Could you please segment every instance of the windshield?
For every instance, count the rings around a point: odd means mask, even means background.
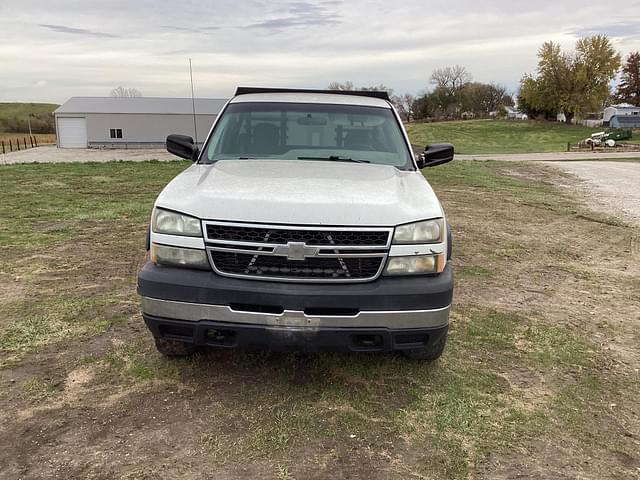
[[[243,103],[230,103],[225,110],[205,148],[204,162],[231,159],[281,159],[305,161],[321,160],[359,162],[394,166],[403,169],[412,169],[411,157],[398,123],[391,109],[367,106],[291,103]]]

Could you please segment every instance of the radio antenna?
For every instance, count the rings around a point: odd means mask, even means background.
[[[193,116],[194,132],[195,144],[197,147],[198,141],[197,133],[196,112],[195,105],[194,90],[193,81],[192,66],[192,62],[190,57],[189,59],[190,80],[191,86],[191,90],[192,108]]]

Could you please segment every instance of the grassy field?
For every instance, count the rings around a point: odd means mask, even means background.
[[[578,125],[568,125],[557,122],[490,120],[461,121],[426,123],[416,123],[405,124],[412,143],[421,146],[431,143],[444,142],[453,143],[458,153],[471,154],[506,153],[532,153],[566,151],[567,143],[577,143],[603,128],[590,128]],[[634,133],[634,141],[640,141],[640,130]]]
[[[0,166],[0,478],[168,478],[381,479],[636,478],[640,467],[639,366],[640,269],[638,229],[585,208],[569,187],[573,180],[541,165],[490,162],[457,162],[426,171],[445,207],[453,228],[456,283],[450,342],[442,359],[431,366],[392,355],[288,355],[205,351],[189,359],[168,360],[157,354],[141,319],[135,289],[136,272],[145,260],[143,238],[153,199],[166,182],[189,164],[185,162]]]
[[[21,119],[21,123],[25,123],[28,115],[49,115],[60,105],[48,103],[30,103],[13,102],[9,103],[0,103],[0,139],[7,143],[10,139],[14,145],[17,138],[22,144],[23,138],[27,137],[27,144],[30,145],[28,128],[24,128],[22,132],[2,132],[3,120],[9,120],[15,118]],[[45,134],[37,133],[33,135],[37,138],[38,144],[42,145],[55,143],[55,133]],[[35,127],[37,121],[33,119],[32,123]]]
[[[17,117],[25,117],[31,114],[51,113],[60,105],[51,103],[13,102],[0,102],[0,118]]]

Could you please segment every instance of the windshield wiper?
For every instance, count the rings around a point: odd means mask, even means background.
[[[318,160],[323,161],[321,160],[338,161],[348,162],[361,163],[372,163],[366,160],[355,159],[332,155],[327,157],[317,157],[307,156],[309,157],[303,156],[297,157],[298,160]]]

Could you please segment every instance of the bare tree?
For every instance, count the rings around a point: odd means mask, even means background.
[[[351,81],[341,82],[333,81],[328,85],[327,89],[335,91],[382,91],[382,92],[386,91],[390,97],[393,95],[393,90],[382,84],[356,87]]]
[[[465,67],[459,65],[435,69],[430,78],[430,82],[437,88],[445,92],[451,96],[455,95],[463,86],[471,81],[472,77]]]
[[[143,97],[142,92],[135,88],[128,88],[121,86],[119,86],[111,90],[110,96],[115,97]]]
[[[328,90],[341,91],[351,91],[355,90],[354,84],[350,81],[342,82],[332,81],[328,86]]]
[[[398,112],[403,121],[411,121],[413,118],[413,106],[416,100],[415,96],[409,93],[407,93],[400,95],[394,95],[391,97],[391,101]]]

